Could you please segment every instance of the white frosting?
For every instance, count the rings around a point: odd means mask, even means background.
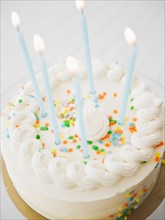
[[[113,81],[118,81],[116,80],[122,79],[120,78],[124,75],[125,71],[124,73],[124,69],[121,65],[113,63],[112,63],[109,70],[108,69],[107,76],[108,78]]]
[[[22,126],[14,130],[12,137],[12,143],[13,143],[11,147],[11,151],[16,152],[19,150],[21,144],[23,144],[27,139],[31,138],[35,138],[36,134],[36,129],[35,131],[34,127],[27,125],[23,125],[25,126]]]
[[[51,181],[51,178],[49,177],[48,168],[47,170],[50,161],[53,157],[52,153],[49,151],[45,149],[40,152],[35,152],[35,153],[32,160],[32,164],[35,172],[38,177],[44,181]]]
[[[30,125],[33,126],[35,124],[36,120],[36,118],[34,114],[28,111],[23,111],[19,112],[15,113],[15,114],[11,121],[10,130],[11,135],[15,129],[20,126],[26,125]]]
[[[84,117],[85,127],[86,131],[87,139],[92,141],[95,140],[99,140],[99,139],[104,137],[107,133],[109,129],[109,122],[108,118],[106,114],[103,110],[99,108],[95,108],[90,105],[86,105],[84,109]]]
[[[95,78],[99,78],[105,75],[107,71],[107,67],[104,62],[101,62],[103,61],[96,59],[98,60],[92,60],[92,62],[93,74]]]
[[[17,101],[15,109],[15,112],[24,111],[35,113],[38,111],[38,107],[36,99],[34,97],[26,96],[20,96],[19,95],[18,100],[24,100],[20,103],[17,102],[19,101]]]
[[[40,140],[36,140],[36,130],[34,126],[36,122],[36,118],[34,114],[37,110],[36,100],[32,97],[30,97],[29,91],[31,91],[30,87],[26,85],[17,98],[17,103],[20,98],[24,101],[15,106],[12,111],[12,116],[10,122],[9,130],[12,137],[11,142],[11,148],[15,153],[19,152],[20,163],[22,164],[22,168],[31,171],[33,170],[38,177],[44,181],[57,184],[59,187],[70,188],[78,187],[82,190],[89,190],[97,188],[101,186],[109,186],[114,185],[120,181],[121,177],[125,177],[135,175],[140,166],[140,162],[149,160],[153,153],[153,147],[161,141],[162,137],[161,126],[162,128],[161,109],[161,101],[155,94],[149,91],[144,83],[143,83],[132,90],[130,97],[134,98],[132,103],[137,109],[136,115],[138,119],[136,125],[137,132],[133,133],[131,137],[131,145],[126,145],[116,150],[106,157],[104,163],[93,160],[93,155],[88,161],[86,165],[82,162],[80,158],[73,154],[69,160],[60,157],[54,158],[49,148],[42,150]],[[109,120],[107,115],[101,107],[95,108],[87,102],[87,103],[84,109],[84,120],[87,139],[94,142],[103,138],[111,128],[109,126]],[[120,81],[120,79],[124,73],[123,68],[118,64],[107,65],[99,60],[93,61],[94,71],[94,75],[98,80],[99,85],[107,70],[107,66],[110,66],[107,75],[111,81]],[[60,81],[67,81],[71,79],[66,69],[65,64],[59,64],[49,70],[50,78],[52,89],[56,89],[58,84],[60,87]],[[85,64],[82,60],[80,64],[81,77],[84,79],[87,75],[85,71]],[[43,137],[48,145],[50,136],[51,135],[46,136],[51,132],[47,131]],[[105,92],[110,88],[108,83]],[[44,124],[44,119],[41,118],[41,124]],[[65,130],[65,134],[69,135],[69,132]],[[39,79],[42,85],[42,79]],[[59,145],[56,150],[60,149]],[[23,92],[25,96],[21,96]],[[60,95],[60,90],[58,90]]]
[[[35,139],[27,139],[20,147],[19,152],[19,156],[21,164],[21,166],[24,166],[22,167],[29,171],[33,171],[32,163],[32,159],[34,155],[34,153],[40,149],[41,149],[41,142]]]

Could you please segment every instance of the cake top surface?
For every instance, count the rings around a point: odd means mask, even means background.
[[[19,163],[21,163],[21,169],[25,170],[30,173],[35,173],[36,177],[43,181],[51,184],[56,183],[57,186],[64,188],[78,188],[82,190],[89,190],[102,187],[111,186],[123,181],[123,177],[129,178],[137,173],[144,165],[150,163],[152,168],[162,158],[158,148],[163,145],[163,134],[162,130],[163,122],[163,109],[162,102],[154,92],[149,89],[145,83],[137,79],[133,79],[132,88],[129,98],[127,112],[124,125],[119,125],[118,122],[123,94],[125,75],[125,70],[121,65],[110,62],[103,62],[100,60],[93,60],[92,62],[97,94],[91,96],[88,92],[88,83],[84,61],[80,61],[80,71],[82,92],[84,108],[83,110],[87,139],[87,144],[90,156],[87,160],[83,158],[82,149],[82,144],[79,135],[76,106],[73,86],[71,77],[67,71],[64,63],[59,64],[49,69],[49,73],[51,88],[53,93],[54,105],[58,119],[61,142],[61,144],[56,145],[54,139],[53,131],[49,114],[44,118],[41,115],[34,94],[32,86],[30,82],[23,86],[14,98],[9,103],[3,114],[4,116],[6,137],[10,140],[10,152],[12,155],[19,156]],[[42,95],[44,104],[48,113],[48,110],[41,73],[37,77]]]

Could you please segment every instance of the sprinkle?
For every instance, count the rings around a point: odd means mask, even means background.
[[[91,141],[89,140],[86,142],[90,145],[94,142]]]
[[[22,99],[21,99],[17,101],[20,103],[22,103]]]
[[[105,92],[103,92],[103,95],[106,96],[108,94]]]
[[[15,128],[18,128],[19,126],[20,125],[16,125]]]
[[[62,150],[65,152],[68,152],[68,149],[66,147]]]
[[[78,141],[76,139],[72,139],[73,143],[76,143]]]
[[[162,165],[165,165],[165,159],[162,160]]]
[[[43,142],[41,143],[43,148],[45,147],[45,143]]]
[[[155,146],[157,147],[165,145],[164,144],[164,142],[162,141],[157,145]]]
[[[64,139],[63,144],[67,144],[67,140],[65,140]]]
[[[79,149],[81,148],[81,145],[77,145],[76,148]]]
[[[71,139],[75,138],[73,136],[69,136],[69,139],[73,140]]]
[[[106,142],[105,145],[105,147],[107,147],[111,146],[111,143],[110,142]]]
[[[129,101],[133,102],[134,100],[134,98],[130,98],[132,99]]]
[[[72,148],[68,148],[68,152],[72,152],[74,150]]]
[[[135,108],[136,107],[132,106],[131,105],[130,110],[134,110]]]
[[[116,97],[117,97],[117,93],[114,93],[113,96]]]
[[[114,114],[117,114],[118,112],[115,108],[113,111]]]
[[[79,137],[78,134],[75,134],[74,137],[77,138]]]
[[[98,150],[97,149],[96,154],[100,154],[100,151]]]
[[[67,91],[66,89],[66,93],[69,94],[72,92],[68,89]]]
[[[146,164],[148,162],[146,161],[142,161],[141,164]]]
[[[109,132],[108,130],[108,134],[112,134],[112,133],[111,129]]]
[[[45,126],[48,127],[49,125],[49,123],[45,123]]]
[[[92,148],[93,150],[98,151],[99,147],[95,145],[93,145]]]
[[[40,135],[38,133],[36,136],[36,139],[40,139]]]
[[[135,117],[132,119],[135,123],[137,120],[137,118]]]
[[[98,99],[103,100],[104,98],[104,96],[100,94],[98,95]]]

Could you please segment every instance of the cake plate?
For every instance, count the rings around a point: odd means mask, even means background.
[[[165,166],[162,165],[160,171],[159,178],[153,190],[140,207],[132,212],[130,218],[129,216],[128,220],[144,220],[152,214],[157,208],[163,200],[165,197],[164,181],[165,171]],[[15,205],[18,210],[29,220],[47,220],[46,218],[42,216],[27,205],[24,201],[19,195],[14,187],[12,182],[8,174],[5,164],[4,160],[2,158],[2,176],[5,186],[6,189],[10,198]],[[158,96],[163,100],[164,98],[163,93],[164,89],[162,85],[157,82],[156,82],[144,74],[138,72],[136,75],[138,78],[142,79],[148,83],[146,84],[155,89],[155,92],[160,95]],[[11,90],[9,90],[3,94],[2,95],[2,108],[4,108],[6,104],[6,100],[10,100],[11,97],[12,99],[13,94],[16,93],[19,88],[24,84],[25,80],[25,78],[21,80],[16,84],[14,86]]]

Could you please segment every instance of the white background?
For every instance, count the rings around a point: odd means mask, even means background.
[[[82,44],[81,28],[80,23],[79,14],[75,7],[74,1],[6,1],[1,0],[1,95],[2,99],[1,103],[3,108],[9,100],[13,96],[23,83],[28,80],[27,71],[17,40],[16,33],[11,24],[11,11],[15,10],[19,13],[21,20],[21,29],[24,33],[34,67],[36,72],[39,70],[36,56],[34,52],[32,40],[33,34],[38,33],[45,39],[46,49],[45,57],[49,66],[65,60],[66,56],[73,55],[77,58],[84,59],[84,52]],[[164,1],[157,0],[150,1],[146,0],[140,1],[119,1],[85,1],[86,5],[85,11],[88,22],[88,26],[90,39],[91,53],[92,57],[107,60],[118,61],[126,66],[129,54],[129,48],[123,36],[123,31],[126,26],[130,26],[134,31],[137,36],[138,42],[138,57],[136,65],[136,69],[162,85],[164,81]],[[25,219],[16,209],[8,197],[2,182],[1,189],[1,215],[1,219]],[[164,219],[163,202],[160,207],[148,218],[149,220]]]

